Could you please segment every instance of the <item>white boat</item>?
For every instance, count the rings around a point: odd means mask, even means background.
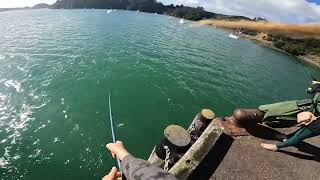
[[[157,15],[156,11],[154,14],[155,15]]]
[[[136,12],[139,13],[141,11],[137,10]]]
[[[232,33],[230,33],[229,36],[230,38],[237,39],[240,37],[238,36],[237,36]]]
[[[107,9],[107,14],[113,13],[112,12],[112,10],[110,8],[108,11]]]
[[[184,19],[182,19],[178,22],[181,24],[185,24],[185,23]]]

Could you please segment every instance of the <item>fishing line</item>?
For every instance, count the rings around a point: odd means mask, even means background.
[[[116,137],[114,127],[113,119],[112,114],[111,99],[111,94],[109,90],[109,102],[108,100],[109,104],[109,115],[111,130],[112,138],[112,142],[115,143],[116,143]],[[117,157],[117,164],[120,171],[121,166],[120,161]]]

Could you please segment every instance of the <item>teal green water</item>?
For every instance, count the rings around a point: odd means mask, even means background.
[[[181,25],[177,19],[166,16],[122,11],[118,11],[108,14],[103,10],[31,10],[29,11],[14,11],[0,13],[0,166],[0,179],[100,179],[115,162],[105,148],[105,144],[111,141],[107,105],[108,91],[112,89],[114,115],[116,122],[118,139],[122,140],[133,154],[143,158],[147,158],[155,143],[159,142],[164,128],[170,124],[178,124],[187,127],[195,115],[203,108],[211,108],[220,116],[229,114],[237,107],[255,107],[261,104],[291,99],[307,98],[305,91],[311,79],[299,62],[293,57],[259,45],[244,39],[233,40],[228,37],[229,32],[223,30],[206,27],[191,27],[191,22]],[[315,68],[308,67],[312,73],[320,73]]]

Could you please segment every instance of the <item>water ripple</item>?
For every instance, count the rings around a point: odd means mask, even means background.
[[[154,144],[154,139],[161,139],[163,127],[173,123],[187,126],[196,112],[205,107],[212,108],[220,116],[230,113],[237,107],[255,107],[260,104],[279,100],[301,97],[308,84],[305,74],[290,56],[262,47],[243,39],[232,41],[225,30],[190,26],[192,22],[185,25],[179,24],[179,19],[165,16],[125,11],[118,11],[109,15],[103,10],[31,10],[0,13],[0,35],[1,39],[0,50],[0,145],[4,147],[0,161],[0,168],[4,169],[3,179],[31,179],[35,177],[43,179],[72,179],[71,174],[77,174],[82,177],[100,178],[106,170],[113,162],[106,152],[104,144],[111,140],[108,130],[106,106],[107,92],[111,89],[114,99],[114,112],[120,124],[126,124],[117,129],[120,138],[126,141],[131,151],[143,158]]]

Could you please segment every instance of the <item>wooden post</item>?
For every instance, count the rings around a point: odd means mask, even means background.
[[[176,125],[169,125],[164,131],[164,137],[161,142],[161,143],[156,146],[153,150],[149,158],[148,157],[148,161],[152,164],[159,166],[163,163],[166,157],[166,151],[164,147],[166,146],[169,148],[171,156],[172,157],[176,156],[177,154],[182,152],[186,152],[190,144],[191,140],[191,138],[189,134],[185,129],[180,126]]]
[[[220,120],[221,119],[215,118],[209,125],[199,138],[184,155],[169,171],[169,172],[177,177],[177,179],[182,180],[186,180],[189,176],[196,168],[203,159],[212,148],[217,140],[220,136],[224,130]]]
[[[208,109],[204,109],[199,113],[198,113],[192,122],[188,129],[188,133],[189,132],[191,136],[192,142],[193,143],[200,137],[202,133],[207,127],[210,123],[215,117],[215,114],[212,110]]]
[[[164,163],[164,159],[161,159],[160,156],[159,158],[155,152],[156,146],[155,146],[152,151],[148,159],[148,163],[149,162],[154,165],[159,167]]]

